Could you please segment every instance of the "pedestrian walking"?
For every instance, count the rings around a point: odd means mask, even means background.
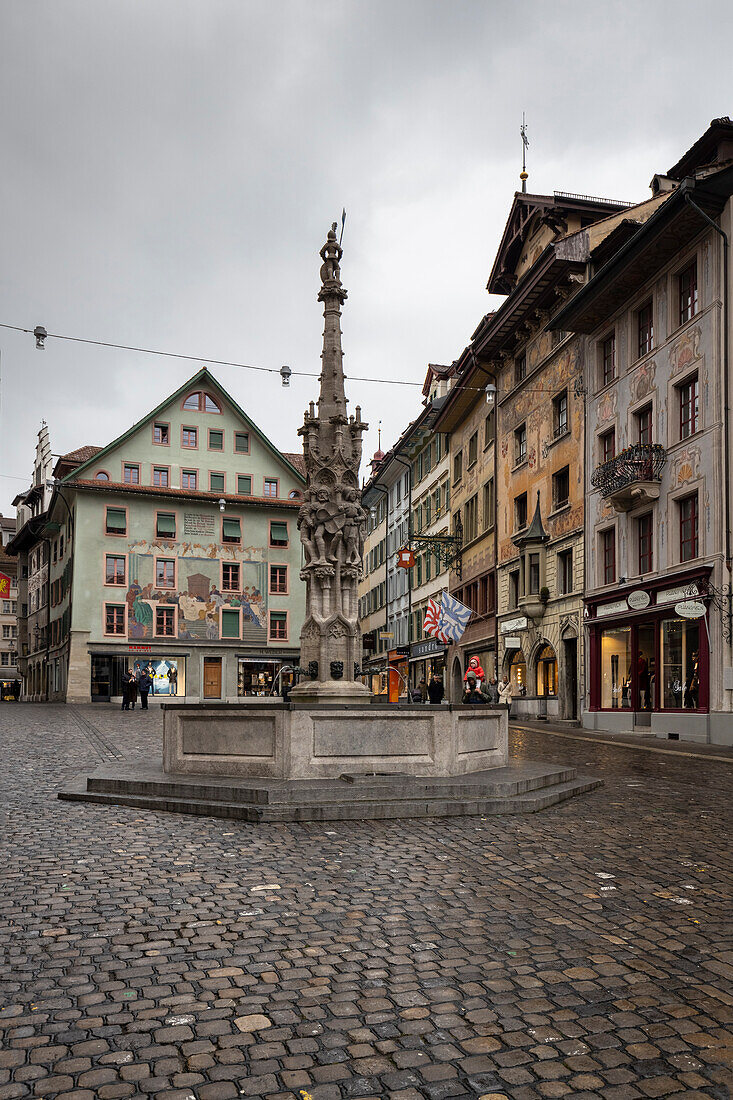
[[[436,705],[441,703],[444,697],[444,686],[441,678],[436,674],[434,674],[427,689],[428,697],[430,704]]]
[[[141,710],[148,710],[148,695],[152,686],[152,681],[147,669],[143,669],[137,684],[140,696]]]
[[[496,705],[499,701],[499,695],[497,681],[495,676],[491,676],[488,680],[481,684],[481,690],[486,696],[489,704]]]
[[[425,703],[428,701],[428,686],[426,681],[424,677],[419,681],[418,688],[420,695],[420,702]]]
[[[499,702],[508,706],[509,710],[509,714],[511,717],[511,709],[513,694],[511,682],[502,677],[498,684],[498,690]]]

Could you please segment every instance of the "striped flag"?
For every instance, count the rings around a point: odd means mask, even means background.
[[[438,629],[447,639],[457,643],[461,639],[472,613],[471,609],[464,605],[445,591],[442,596]]]
[[[448,637],[443,634],[440,628],[440,621],[441,611],[440,606],[433,598],[429,598],[427,605],[423,629],[424,633],[432,636],[445,643],[449,641]]]

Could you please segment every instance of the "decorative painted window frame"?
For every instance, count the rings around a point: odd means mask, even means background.
[[[102,583],[103,587],[110,587],[118,590],[128,587],[128,577],[129,559],[127,553],[123,554],[105,552],[103,556],[102,569]],[[124,580],[120,583],[107,581],[107,557],[120,558],[124,558]]]

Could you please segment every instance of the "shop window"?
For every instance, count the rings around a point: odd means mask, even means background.
[[[170,427],[168,423],[155,422],[153,426],[153,443],[160,445],[170,445]]]
[[[195,449],[198,445],[198,429],[195,427],[182,427],[182,447]]]
[[[287,547],[289,544],[288,528],[286,523],[274,521],[270,521],[270,547]]]
[[[680,439],[684,439],[696,433],[699,428],[699,386],[697,373],[678,387],[680,434]]]
[[[569,465],[562,469],[553,475],[552,481],[553,495],[553,506],[555,510],[566,506],[569,502]]]
[[[277,479],[271,479],[265,478],[263,490],[265,497],[276,498],[278,497],[278,487],[279,483]]]
[[[105,604],[105,634],[110,635],[123,636],[125,633],[125,605]]]
[[[208,446],[209,450],[214,450],[219,451],[223,450],[224,444],[224,434],[222,430],[209,429],[208,436]]]
[[[525,659],[521,649],[514,653],[511,661],[509,674],[514,696],[522,696],[526,695],[527,672]]]
[[[175,586],[175,561],[170,559],[156,559],[156,587],[163,589],[173,589]]]
[[[611,429],[598,436],[599,452],[599,463],[602,464],[612,460],[615,456],[615,429]]]
[[[563,595],[573,592],[573,553],[572,548],[558,553],[557,560],[558,592]]]
[[[237,480],[237,493],[241,496],[252,496],[252,478],[248,475],[238,475]]]
[[[225,563],[222,564],[222,587],[223,591],[239,591],[240,587],[240,563]]]
[[[153,467],[153,485],[159,487],[168,487],[169,483],[169,469],[166,467],[159,467]]]
[[[607,385],[615,379],[616,375],[616,356],[615,333],[612,333],[603,340],[600,345],[601,377],[603,386]]]
[[[124,586],[126,578],[126,560],[125,556],[106,555],[105,568],[105,584]]]
[[[106,520],[105,529],[107,534],[122,536],[126,535],[127,531],[127,516],[126,509],[122,508],[112,508],[108,507],[106,510]]]
[[[699,553],[698,510],[698,496],[696,492],[679,501],[680,557],[680,562],[687,562],[697,557]]]
[[[182,488],[196,490],[198,487],[198,473],[194,470],[181,470],[181,484]]]
[[[537,681],[536,688],[537,695],[545,697],[557,695],[557,660],[552,646],[546,645],[540,652],[537,662],[536,677]]]
[[[553,432],[554,438],[558,438],[564,435],[568,432],[568,394],[566,389],[553,399]]]
[[[632,704],[631,693],[631,662],[632,658],[631,643],[631,626],[601,630],[601,693],[600,706],[605,709],[631,709]]]
[[[168,539],[175,539],[176,535],[176,518],[175,513],[159,512],[156,516],[156,536]]]
[[[248,432],[235,432],[234,438],[235,444],[235,452],[244,454],[248,454],[250,449],[250,437]]]
[[[700,634],[699,622],[678,618],[661,621],[661,668],[662,706],[666,709],[698,709],[700,704],[699,664],[700,650],[699,644]]]
[[[241,524],[239,518],[229,517],[224,517],[222,524],[222,541],[225,543],[241,543]]]
[[[683,324],[695,316],[698,310],[698,294],[697,265],[695,261],[677,276],[678,283],[679,303],[679,325]]]
[[[240,636],[240,614],[239,610],[222,609],[221,614],[221,637],[225,639],[238,639]]]
[[[123,479],[125,484],[134,484],[136,485],[140,483],[140,464],[126,463],[123,466]]]
[[[175,636],[175,608],[171,607],[157,606],[155,616],[155,630],[156,636],[171,637]]]
[[[270,594],[287,594],[288,590],[288,569],[286,565],[270,565]]]
[[[515,465],[519,465],[527,460],[527,429],[526,424],[523,424],[514,431],[514,455]]]
[[[515,531],[520,531],[527,526],[527,494],[524,493],[514,498],[514,519]]]
[[[637,442],[642,445],[648,445],[652,443],[652,406],[648,405],[637,411],[634,415],[636,426]]]
[[[218,473],[210,472],[209,478],[210,482],[210,491],[215,492],[224,492],[225,488],[225,477],[224,473]]]
[[[477,463],[478,441],[478,433],[474,432],[470,438],[468,444],[468,468],[472,467]]]
[[[602,584],[607,585],[615,582],[616,578],[616,561],[615,538],[615,530],[614,528],[600,532],[600,560]]]
[[[652,514],[649,513],[638,518],[636,522],[637,530],[638,560],[638,571],[641,576],[653,571],[653,535]]]
[[[273,640],[287,640],[288,635],[287,616],[287,612],[271,611],[269,616],[270,628],[270,638]]]
[[[637,356],[641,357],[649,353],[654,348],[653,308],[651,299],[639,309],[637,316]]]

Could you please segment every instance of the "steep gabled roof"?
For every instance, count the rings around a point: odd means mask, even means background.
[[[733,156],[733,123],[727,115],[713,120],[708,128],[667,172],[667,176],[678,181],[693,173],[698,168],[726,160]]]
[[[204,367],[139,421],[105,447],[98,450],[79,466],[63,478],[64,481],[82,475],[92,461],[97,462],[147,424],[152,422],[165,408],[185,394],[191,387],[204,384],[217,394],[229,405],[269,451],[289,468],[299,481],[305,481],[304,471],[293,463],[293,455],[289,456],[278,450],[221,385],[207,367]]]

